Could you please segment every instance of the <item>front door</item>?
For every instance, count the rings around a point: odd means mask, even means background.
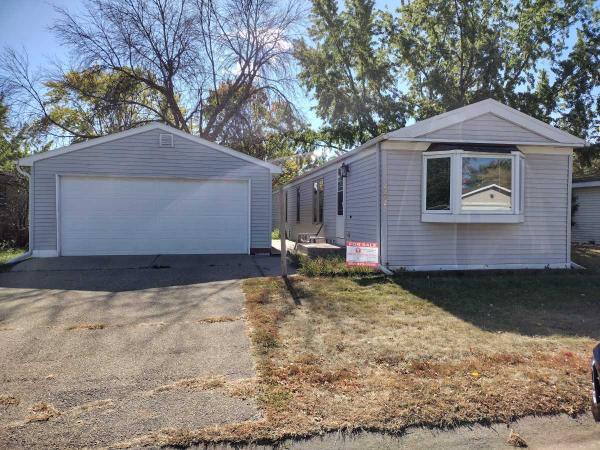
[[[336,217],[336,243],[339,245],[345,245],[345,221],[346,199],[346,178],[341,176],[338,169],[337,178]]]

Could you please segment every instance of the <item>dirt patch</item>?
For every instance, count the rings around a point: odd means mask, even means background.
[[[40,402],[35,404],[30,408],[29,413],[26,420],[28,422],[37,422],[46,421],[61,414],[54,406],[45,402]]]
[[[107,325],[102,323],[90,323],[88,324],[79,324],[67,327],[67,331],[89,330],[101,330],[107,327]]]

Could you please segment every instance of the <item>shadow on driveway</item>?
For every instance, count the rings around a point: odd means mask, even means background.
[[[184,286],[219,281],[237,280],[254,277],[279,275],[279,258],[266,256],[232,255],[147,255],[143,256],[116,256],[37,258],[30,259],[17,264],[9,271],[0,274],[0,288],[72,290],[116,292],[131,291],[174,286]]]

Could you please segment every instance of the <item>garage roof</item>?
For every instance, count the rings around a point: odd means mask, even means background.
[[[19,160],[18,164],[22,166],[32,166],[34,162],[87,148],[93,146],[109,142],[153,130],[158,129],[222,152],[232,156],[258,165],[269,169],[271,173],[281,173],[281,168],[271,163],[253,157],[188,133],[161,123],[156,122],[143,126],[120,132],[63,147],[53,150],[25,157]]]

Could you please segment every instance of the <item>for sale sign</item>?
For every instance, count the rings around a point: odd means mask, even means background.
[[[377,267],[379,263],[379,251],[377,243],[369,242],[364,242],[346,241],[346,264],[350,266],[362,266]]]

